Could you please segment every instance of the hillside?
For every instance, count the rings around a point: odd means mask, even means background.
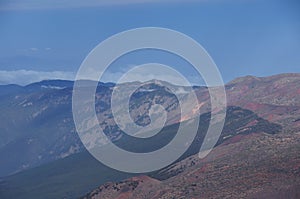
[[[82,152],[66,158],[35,168],[10,176],[3,178],[0,184],[0,197],[4,199],[7,198],[24,199],[28,198],[32,199],[37,198],[73,198],[81,196],[101,184],[111,181],[118,181],[134,175],[116,171],[105,166],[97,161],[87,152]],[[218,143],[231,142],[230,137],[250,135],[254,133],[261,133],[276,134],[281,132],[281,126],[271,123],[259,117],[251,111],[245,110],[238,107],[229,107],[227,113],[227,118],[225,123],[225,127]],[[117,144],[125,149],[137,152],[148,151],[152,151],[159,148],[167,143],[173,137],[176,132],[178,125],[174,124],[165,128],[161,133],[161,136],[142,142],[136,143],[136,141],[128,138],[119,140]],[[188,150],[179,160],[183,160],[188,157],[198,153],[200,147],[210,118],[210,114],[202,114],[197,136]],[[169,172],[166,173],[165,170],[155,172],[148,174],[153,177],[165,179],[178,175],[183,170],[170,170],[166,168]],[[184,123],[183,125],[189,125],[193,120]]]
[[[118,181],[132,176],[131,174],[119,173],[100,164],[91,157],[85,150],[76,132],[72,116],[71,104],[73,81],[49,80],[36,83],[23,87],[15,85],[0,86],[0,106],[1,110],[0,117],[0,177],[0,198],[46,198],[46,196],[72,198],[81,196],[98,186],[109,181]],[[251,140],[257,137],[249,135],[273,135],[267,138],[274,139],[287,136],[287,140],[294,139],[300,129],[300,74],[283,74],[269,77],[254,77],[250,76],[239,78],[228,83],[226,87],[228,106],[225,127],[217,144],[219,148],[226,144],[234,146],[246,139]],[[96,105],[97,115],[101,126],[109,138],[117,145],[127,150],[135,152],[146,152],[156,150],[167,144],[174,136],[178,128],[178,122],[182,120],[184,125],[194,122],[193,117],[201,113],[199,128],[196,137],[191,146],[181,158],[173,164],[162,170],[148,174],[153,178],[162,181],[175,178],[185,172],[185,166],[178,168],[177,164],[186,165],[185,160],[198,152],[208,126],[210,115],[210,102],[207,87],[193,87],[198,97],[201,106],[194,107],[190,106],[190,114],[180,119],[178,102],[175,96],[159,81],[150,81],[145,83],[135,82],[118,85],[119,89],[127,89],[131,87],[142,86],[132,94],[130,102],[130,113],[134,121],[141,126],[146,125],[150,122],[148,114],[151,106],[156,103],[161,104],[168,112],[167,125],[158,135],[146,140],[134,139],[121,131],[113,120],[110,108],[110,96],[115,85],[111,83],[99,83],[96,95]],[[182,98],[190,93],[192,88],[169,85],[180,94]],[[298,156],[292,153],[291,157],[297,160]],[[265,146],[257,146],[258,150]],[[240,150],[240,148],[233,148],[231,150]],[[286,148],[292,143],[287,142]],[[253,152],[260,154],[259,150]]]
[[[197,199],[206,198],[253,198],[276,199],[290,198],[295,199],[300,197],[300,157],[299,153],[300,149],[300,133],[294,133],[287,134],[274,135],[262,134],[254,134],[235,137],[215,148],[205,159],[199,159],[197,155],[192,156],[164,170],[163,173],[170,173],[180,170],[180,173],[175,176],[165,180],[159,181],[143,176],[132,178],[116,183],[107,183],[94,190],[82,198],[89,199],[140,199],[193,198]]]
[[[0,111],[0,162],[4,162],[0,167],[0,176],[4,176],[66,157],[85,150],[76,132],[72,114],[72,90],[73,82],[60,80],[46,80],[23,87],[15,85],[0,86]],[[282,74],[274,76],[260,78],[250,76],[239,78],[228,83],[226,89],[228,105],[241,107],[254,112],[266,120],[279,124],[283,127],[283,131],[300,130],[300,74]],[[177,92],[183,99],[191,92],[191,88],[171,85],[161,81],[150,81],[145,83],[135,82],[118,85],[118,89],[125,91],[133,87],[140,87],[132,96],[130,102],[130,113],[134,121],[139,125],[146,125],[150,123],[148,114],[152,104],[157,103],[165,107],[168,112],[167,125],[173,124],[180,121],[180,115],[178,102],[175,96],[163,85],[167,85]],[[125,136],[115,122],[112,116],[110,99],[112,91],[115,85],[111,83],[99,83],[96,95],[96,110],[100,125],[111,140],[115,141]],[[193,87],[199,99],[200,106],[195,107],[189,106],[189,115],[181,116],[186,120],[196,115],[210,111],[210,98],[206,87]],[[131,121],[122,121],[125,125]],[[191,102],[184,101],[187,105]],[[87,80],[86,85],[90,85]]]
[[[0,176],[8,175],[49,162],[60,159],[85,150],[76,132],[72,112],[72,91],[73,82],[57,80],[49,80],[22,87],[16,87],[16,89],[5,93],[0,98],[0,106],[1,110],[0,115],[0,162],[4,162],[0,166]],[[140,125],[145,125],[149,123],[148,113],[152,103],[159,103],[163,105],[173,117],[168,119],[167,124],[172,124],[178,122],[173,120],[178,116],[178,105],[174,96],[162,86],[149,82],[145,84],[138,83],[122,84],[120,89],[127,89],[131,86],[141,85],[141,91],[137,91],[132,98],[130,111],[135,121]],[[116,141],[122,137],[122,132],[115,122],[112,116],[110,98],[114,84],[110,83],[99,83],[96,95],[96,109],[100,124],[106,134],[112,141]],[[11,88],[11,85],[0,87],[2,90]],[[147,89],[152,92],[144,92],[142,89]],[[172,103],[176,108],[169,107]]]

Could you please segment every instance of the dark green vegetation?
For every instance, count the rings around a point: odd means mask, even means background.
[[[51,163],[32,169],[20,173],[6,178],[2,181],[0,181],[0,199],[8,198],[37,199],[44,198],[42,199],[65,198],[74,198],[84,194],[94,188],[96,185],[104,183],[108,181],[117,181],[133,176],[130,174],[122,173],[109,168],[100,163],[96,160],[87,152],[84,152],[70,156],[64,159],[55,161]]]
[[[43,163],[55,160],[67,153],[70,147],[79,148],[79,141],[76,137],[75,129],[70,116],[72,114],[71,110],[70,97],[72,91],[70,87],[74,83],[67,81],[60,81],[46,81],[29,85],[24,87],[16,86],[4,86],[0,87],[2,94],[0,97],[0,106],[1,110],[0,117],[0,163],[0,176],[3,176]]]
[[[0,198],[28,198],[32,199],[37,198],[73,198],[83,195],[97,186],[109,181],[118,181],[133,175],[116,171],[108,168],[97,161],[86,152],[83,152],[46,165],[25,171],[2,179],[0,186]],[[273,134],[281,130],[281,126],[269,122],[260,118],[253,112],[236,107],[230,107],[227,111],[227,117],[225,127],[222,135],[219,141],[219,144],[226,140],[228,136],[233,136],[239,134],[248,134],[262,132]],[[161,132],[159,136],[153,138],[150,141],[138,142],[127,137],[120,139],[117,144],[128,150],[141,152],[142,151],[152,151],[161,147],[170,141],[176,132],[178,125],[176,124],[167,127]],[[202,114],[197,137],[188,151],[179,159],[182,160],[189,156],[197,153],[202,142],[203,134],[206,130],[210,114]],[[163,170],[151,174],[151,176],[161,179],[166,179],[179,173],[178,170],[172,173],[164,173]]]

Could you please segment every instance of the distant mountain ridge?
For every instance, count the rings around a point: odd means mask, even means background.
[[[2,139],[0,141],[0,160],[6,164],[0,164],[0,176],[6,175],[64,157],[85,150],[76,132],[72,116],[72,90],[73,82],[60,80],[48,80],[21,87],[12,87],[17,89],[5,94],[0,97],[0,106],[2,111],[0,115],[1,122],[0,127],[0,135]],[[154,100],[159,100],[162,105],[168,108],[168,104],[175,104],[176,98],[172,97],[162,86],[150,82],[143,85],[143,89],[153,89],[155,86],[155,92],[149,92],[137,91],[133,97],[131,105],[131,112],[135,121],[142,125],[149,122],[147,114]],[[96,108],[101,126],[107,134],[112,140],[116,140],[120,138],[121,132],[117,127],[112,117],[110,106],[110,98],[114,84],[112,83],[98,83],[96,98]],[[131,85],[141,83],[134,82],[132,83],[119,85],[126,89]],[[140,109],[143,105],[145,108],[140,116]],[[89,81],[85,81],[87,87],[91,85]],[[174,121],[168,121],[168,125],[174,123]],[[1,86],[0,89],[4,90],[5,86]],[[138,96],[139,92],[144,94]],[[11,86],[6,87],[11,88]]]
[[[62,80],[48,80],[31,84],[23,87],[15,85],[0,86],[0,105],[1,109],[0,118],[0,162],[4,162],[0,167],[0,176],[3,176],[59,159],[66,157],[84,150],[81,142],[77,135],[72,116],[71,104],[72,102],[72,87],[74,82]],[[248,109],[256,113],[265,120],[279,124],[283,127],[283,131],[300,130],[300,74],[282,74],[274,76],[260,78],[250,76],[239,78],[230,82],[225,86],[228,100],[228,105],[233,106],[238,106],[244,109]],[[149,122],[148,111],[153,103],[160,103],[169,110],[169,116],[167,124],[173,124],[179,122],[180,118],[178,111],[178,104],[175,97],[163,87],[159,85],[159,81],[151,81],[145,83],[135,82],[118,85],[122,89],[126,89],[133,85],[140,85],[142,89],[137,90],[132,97],[131,103],[131,115],[135,121],[140,125],[147,125]],[[99,83],[96,95],[96,108],[101,126],[113,142],[119,140],[123,135],[114,122],[110,109],[110,96],[115,85],[112,83]],[[190,115],[183,116],[184,120],[191,118],[201,113],[205,113],[210,111],[210,100],[208,91],[206,87],[193,87],[202,106],[200,107],[191,107]],[[190,93],[192,88],[182,87],[171,85],[183,95]],[[143,92],[147,90],[152,92]]]

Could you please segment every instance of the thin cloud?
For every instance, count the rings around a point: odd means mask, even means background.
[[[143,82],[156,79],[156,80],[160,80],[168,82],[177,85],[188,86],[191,84],[187,84],[177,75],[169,71],[162,69],[157,70],[154,72],[150,69],[145,68],[141,70],[134,70],[128,73],[123,71],[115,72],[108,72],[102,77],[100,81],[105,82],[116,82],[123,83],[127,82],[138,81]],[[14,84],[23,85],[27,85],[31,83],[38,82],[45,80],[52,80],[56,79],[67,80],[75,80],[75,72],[63,71],[49,71],[51,72],[28,70],[18,70],[10,71],[0,70],[0,85]],[[197,77],[193,77],[189,76],[188,81],[193,85],[199,85],[199,82],[203,81]],[[126,73],[126,77],[120,78]],[[98,81],[98,79],[90,79],[93,80]]]
[[[30,48],[30,52],[31,51],[35,52],[39,50],[38,48],[32,47],[34,48]]]
[[[26,85],[31,83],[38,82],[44,80],[53,79],[74,80],[75,75],[73,72],[61,71],[44,72],[44,71],[23,70],[17,70],[13,71],[0,71],[0,84],[11,84]]]
[[[28,10],[37,9],[49,9],[70,8],[93,7],[105,6],[118,5],[137,4],[150,3],[166,3],[189,2],[199,2],[208,1],[206,0],[48,0],[44,1],[38,0],[5,0],[0,3],[0,10],[23,10],[30,9]]]

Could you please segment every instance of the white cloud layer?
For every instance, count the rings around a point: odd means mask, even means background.
[[[189,76],[187,82],[183,80],[181,75],[175,72],[170,69],[159,66],[153,66],[149,67],[144,66],[139,68],[134,68],[126,72],[125,71],[113,72],[107,72],[101,79],[102,82],[116,82],[120,83],[138,81],[143,82],[151,80],[160,80],[168,82],[172,84],[179,85],[183,85],[187,86],[191,84],[194,85],[202,85],[203,83],[201,77],[195,76]],[[0,85],[15,84],[21,85],[25,85],[36,82],[39,82],[43,80],[52,80],[56,79],[67,80],[75,80],[76,73],[67,71],[55,71],[47,72],[43,71],[23,70],[18,70],[10,71],[0,70]],[[86,75],[84,79],[98,81],[99,78],[95,79]],[[97,74],[97,72],[95,71],[89,74]]]
[[[40,0],[4,0],[0,2],[0,10],[12,10],[33,9],[49,9],[66,8],[87,7],[103,6],[114,5],[141,4],[144,3],[165,3],[184,2],[188,2],[207,1],[205,0],[48,0],[44,1]]]
[[[75,76],[74,72],[58,71],[46,72],[42,71],[22,70],[17,70],[13,71],[0,71],[0,84],[13,84],[26,85],[34,82],[38,82],[44,80],[53,79],[74,80]]]

